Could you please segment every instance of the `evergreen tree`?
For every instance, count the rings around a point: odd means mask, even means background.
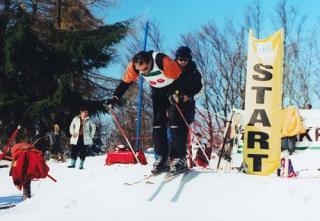
[[[93,16],[88,8],[79,1],[78,7],[82,8],[86,14],[90,14],[92,23],[84,22],[88,25],[81,26],[81,17],[76,17],[72,26],[72,16],[65,20],[62,16],[62,22],[67,21],[68,25],[66,29],[57,28],[55,21],[48,15],[53,14],[54,6],[46,12],[49,17],[43,17],[43,13],[38,15],[33,4],[32,11],[20,4],[16,6],[16,2],[5,1],[9,4],[0,13],[0,129],[3,142],[11,133],[28,106],[32,105],[31,112],[28,116],[25,126],[32,128],[37,121],[45,131],[49,131],[53,121],[58,121],[62,129],[67,129],[73,116],[79,112],[79,107],[85,105],[89,107],[91,113],[95,114],[103,111],[102,100],[97,100],[95,94],[102,88],[93,77],[97,69],[104,67],[112,60],[114,52],[114,46],[124,38],[128,31],[129,22],[121,22],[111,25],[105,25]],[[48,1],[31,1],[40,3],[36,7],[40,7],[42,3],[48,5]],[[71,14],[76,11],[68,9]],[[77,1],[72,1],[74,6]],[[67,16],[68,12],[63,14]]]

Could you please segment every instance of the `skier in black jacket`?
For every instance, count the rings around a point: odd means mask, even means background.
[[[202,88],[202,77],[200,73],[197,69],[196,65],[194,61],[192,61],[192,53],[189,47],[181,46],[176,52],[176,59],[182,71],[181,75],[175,82],[175,87],[179,96],[178,105],[187,121],[189,125],[194,121],[195,113],[195,103],[194,96],[200,92]],[[186,152],[187,144],[188,128],[184,121],[183,121],[182,117],[176,118],[176,122],[170,124],[170,127],[172,134],[179,133],[179,136],[173,136],[173,146],[179,146],[179,148],[172,148],[171,150],[170,159],[173,159],[172,165],[176,168],[171,168],[171,170],[177,173],[183,171],[187,169]],[[177,108],[173,108],[172,111],[178,111]],[[176,115],[180,115],[178,112]]]
[[[181,46],[176,52],[176,59],[182,70],[182,74],[176,81],[176,87],[183,96],[183,101],[185,104],[186,117],[189,124],[194,121],[195,109],[195,103],[194,96],[200,92],[202,88],[202,77],[195,63],[192,59],[192,53],[189,47]]]

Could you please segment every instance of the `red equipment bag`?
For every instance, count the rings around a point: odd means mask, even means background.
[[[133,164],[137,163],[137,162],[133,154],[130,150],[120,150],[116,151],[108,153],[106,159],[105,164],[107,165],[111,165],[117,163],[129,164]],[[148,163],[147,162],[144,154],[141,150],[140,152],[139,150],[137,158],[139,159],[140,163],[144,165]]]
[[[195,160],[200,167],[205,167],[203,168],[207,167],[209,162],[208,162],[201,149],[199,148],[197,151],[196,155]],[[210,161],[212,149],[207,147],[206,145],[205,148],[205,152],[207,156],[209,159]]]
[[[12,147],[11,151],[13,160],[10,174],[12,177],[14,184],[21,189],[22,186],[29,180],[44,178],[48,177],[49,168],[46,163],[42,155],[42,152],[36,149],[33,145],[25,143],[17,143]]]

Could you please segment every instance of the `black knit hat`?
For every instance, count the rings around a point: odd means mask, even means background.
[[[84,105],[80,106],[79,110],[81,111],[79,112],[89,111],[89,109],[87,105]]]
[[[176,52],[176,58],[187,58],[191,60],[192,58],[192,53],[189,47],[185,46],[181,46],[181,48],[180,46]]]

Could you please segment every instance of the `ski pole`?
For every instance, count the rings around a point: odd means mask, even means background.
[[[48,173],[47,177],[48,175],[48,179],[49,177],[52,181],[57,182],[57,180],[50,175]]]
[[[229,133],[230,133],[231,125],[234,112],[234,110],[232,109],[228,119],[227,121],[226,130],[224,132],[223,142],[221,147],[220,150],[219,157],[217,165],[217,170],[219,169],[222,157],[225,151],[225,148]]]
[[[190,132],[188,129],[188,136],[187,147],[187,151],[189,158],[190,169],[191,168],[193,168],[193,164],[192,153],[191,141]]]
[[[176,102],[175,105],[175,106],[180,114],[186,125],[192,134],[194,135],[196,143],[197,143],[197,146],[198,144],[205,157],[208,162],[208,166],[210,161],[203,147],[200,143],[197,137],[192,129],[185,118],[180,108]]]
[[[139,159],[138,158],[127,137],[125,134],[124,130],[123,129],[119,123],[119,122],[114,112],[111,108],[108,108],[108,110],[111,114],[120,131],[122,135],[125,139],[130,149],[138,163],[140,163]]]
[[[32,105],[30,105],[24,113],[24,114],[18,125],[16,129],[11,136],[8,141],[6,145],[3,150],[2,154],[0,154],[0,159],[1,161],[4,157],[5,158],[6,153],[8,150],[10,146],[14,140],[18,133],[21,128],[21,126],[25,118],[29,112],[32,107]]]

